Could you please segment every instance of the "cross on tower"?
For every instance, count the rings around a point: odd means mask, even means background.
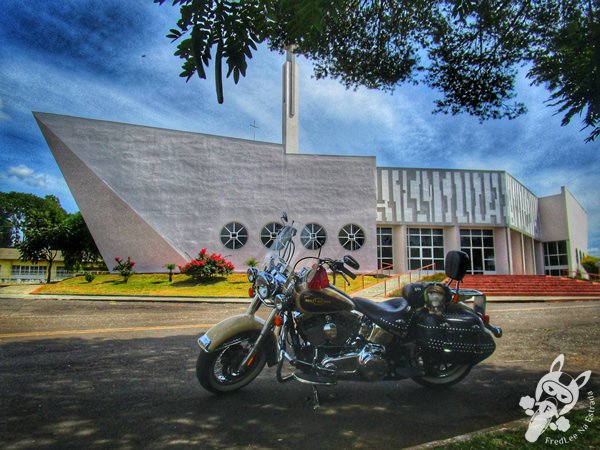
[[[256,139],[256,129],[257,129],[261,128],[257,126],[255,120],[253,120],[253,123],[249,125],[249,126],[253,128],[253,137],[255,141]]]

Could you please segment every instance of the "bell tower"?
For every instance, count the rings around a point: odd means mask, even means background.
[[[282,69],[282,75],[283,81],[282,86],[283,90],[282,95],[282,139],[285,153],[298,153],[298,110],[298,70],[293,51],[293,45],[286,47],[286,60]]]

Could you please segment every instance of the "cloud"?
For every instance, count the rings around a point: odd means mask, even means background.
[[[2,179],[20,183],[35,188],[54,189],[61,188],[64,184],[63,180],[52,175],[36,172],[31,168],[25,165],[11,166],[5,171],[0,173],[0,179]]]
[[[177,44],[163,37],[178,19],[178,8],[147,3],[133,5],[117,0],[102,1],[97,8],[89,8],[89,2],[66,0],[59,7],[53,2],[9,2],[0,18],[0,58],[3,62],[0,83],[3,87],[0,102],[0,180],[15,189],[25,187],[40,192],[51,187],[69,193],[31,114],[32,110],[251,139],[253,135],[249,125],[256,119],[258,141],[281,142],[281,68],[285,57],[261,46],[249,63],[248,76],[235,86],[231,78],[225,80],[225,104],[218,105],[215,98],[214,70],[209,70],[206,82],[194,77],[187,83],[179,77],[180,61],[173,54]],[[515,120],[490,121],[480,124],[477,119],[466,115],[432,115],[433,100],[440,95],[423,85],[398,87],[393,95],[368,89],[347,90],[336,80],[314,80],[310,61],[299,56],[300,108],[300,150],[305,153],[322,152],[345,155],[376,155],[379,166],[506,170],[539,196],[557,194],[565,184],[587,210],[591,237],[590,247],[600,247],[600,195],[596,181],[600,168],[600,142],[583,144],[586,133],[579,133],[580,124],[575,121],[567,127],[560,127],[561,116],[543,103],[549,93],[542,87],[530,86],[524,75],[518,78],[519,99],[527,104],[529,113]]]
[[[10,116],[5,112],[4,111],[4,106],[2,98],[0,98],[0,120],[6,120],[10,118]]]

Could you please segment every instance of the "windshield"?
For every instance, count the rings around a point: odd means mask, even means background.
[[[264,262],[265,269],[268,271],[278,266],[283,265],[280,269],[285,269],[289,264],[293,257],[295,250],[295,246],[293,239],[297,231],[295,228],[289,225],[284,225],[278,232],[276,237],[272,244]]]

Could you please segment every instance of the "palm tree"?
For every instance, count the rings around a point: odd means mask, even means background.
[[[169,263],[164,265],[164,267],[169,270],[169,282],[172,282],[173,272],[173,270],[177,267],[176,264],[172,263]]]

